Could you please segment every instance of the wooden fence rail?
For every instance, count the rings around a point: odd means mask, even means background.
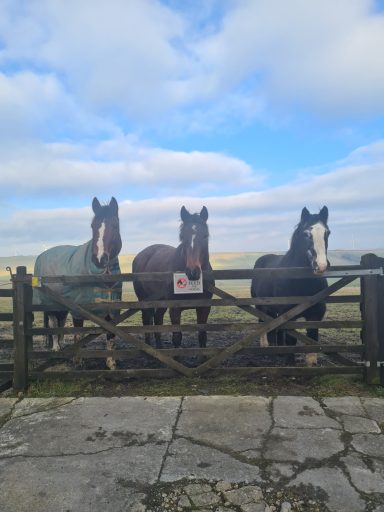
[[[80,328],[68,327],[52,329],[33,327],[33,312],[46,311],[48,307],[32,305],[32,276],[27,274],[25,267],[18,267],[13,279],[13,311],[15,348],[13,382],[15,390],[24,390],[28,385],[29,377],[54,377],[67,378],[105,374],[108,370],[77,370],[65,372],[42,372],[52,361],[78,357],[84,359],[113,357],[117,360],[127,360],[146,354],[157,368],[136,368],[113,371],[114,376],[137,377],[149,376],[164,377],[181,374],[187,376],[203,375],[206,371],[210,376],[227,372],[245,375],[253,374],[288,375],[314,375],[326,373],[363,373],[368,383],[384,383],[384,280],[383,273],[384,259],[373,255],[364,255],[360,265],[332,267],[325,275],[333,281],[328,288],[312,297],[262,298],[237,298],[213,285],[210,290],[219,298],[210,299],[133,301],[105,302],[94,304],[75,304],[53,291],[48,285],[55,283],[63,283],[78,286],[96,283],[116,282],[116,276],[44,276],[38,282],[39,289],[50,297],[60,308],[72,311],[93,324]],[[151,326],[120,324],[141,309],[159,307],[194,307],[198,305],[220,308],[237,307],[252,315],[253,322],[223,322],[204,325],[194,324]],[[226,347],[156,349],[144,343],[140,337],[147,332],[192,332],[200,330],[226,332],[237,332],[245,336]],[[263,366],[259,363],[252,366],[238,367],[231,365],[232,357],[242,355],[248,356],[253,360],[260,357],[309,352],[321,352],[327,354],[334,365],[324,367],[276,366]],[[355,320],[336,319],[319,322],[306,322],[294,320],[307,308],[320,301],[332,304],[347,303],[360,303],[361,319]],[[216,280],[249,279],[255,276],[281,277],[288,274],[290,278],[316,277],[306,269],[241,269],[204,272],[203,278],[212,277]],[[309,327],[325,329],[361,329],[361,345],[315,343],[298,329],[305,329]],[[38,335],[59,334],[84,335],[79,341],[65,347],[60,353],[33,349],[33,339]],[[262,335],[276,328],[288,330],[302,344],[295,346],[275,346],[267,347],[253,346]],[[84,349],[85,344],[105,332],[111,333],[129,344],[129,348],[110,351]],[[291,304],[289,311],[272,320],[257,309],[260,304]],[[131,282],[138,279],[172,280],[172,273],[126,274],[118,275],[121,282]],[[331,295],[356,279],[361,282],[361,295],[335,296]],[[94,314],[99,307],[123,311],[116,323],[108,322]],[[195,367],[182,361],[191,355],[204,360]],[[355,353],[361,356],[361,361],[353,361],[344,356],[349,353]],[[35,365],[36,360],[40,362],[40,367]]]

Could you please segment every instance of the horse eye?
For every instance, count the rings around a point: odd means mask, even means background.
[[[311,239],[311,234],[310,230],[304,230],[304,236],[309,239],[310,237]]]

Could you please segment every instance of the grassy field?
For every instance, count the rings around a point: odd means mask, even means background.
[[[213,269],[240,269],[253,268],[255,262],[258,257],[266,253],[262,252],[222,252],[218,253],[211,253],[210,258]],[[384,257],[384,249],[377,249],[375,250],[332,250],[328,253],[330,261],[332,265],[352,265],[359,264],[361,256],[369,252],[372,252],[379,256]],[[28,272],[32,273],[36,256],[14,256],[12,257],[0,257],[0,279],[9,278],[9,273],[5,270],[8,265],[15,272],[17,266],[26,266]],[[131,254],[119,255],[120,266],[123,272],[131,272],[132,261],[135,256]]]

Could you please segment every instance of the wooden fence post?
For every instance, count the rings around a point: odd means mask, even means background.
[[[26,330],[32,327],[32,312],[27,312],[27,308],[32,305],[32,286],[24,281],[27,276],[26,266],[18,266],[16,270],[16,275],[13,279],[13,285],[14,295],[13,299],[14,321],[14,341],[15,347],[13,385],[14,390],[18,392],[22,392],[26,390],[28,386],[28,351],[31,345],[32,337],[26,335]]]
[[[361,307],[361,311],[363,323],[362,340],[365,346],[365,358],[366,369],[365,376],[367,384],[379,384],[384,385],[384,276],[375,274],[377,275],[368,275],[361,278],[361,294],[362,300]],[[383,267],[384,259],[378,257],[374,254],[370,253],[362,256],[361,261],[361,267],[374,269]]]

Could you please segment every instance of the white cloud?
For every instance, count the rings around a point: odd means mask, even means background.
[[[3,46],[0,59],[3,69],[9,67],[57,77],[67,95],[75,97],[85,111],[91,110],[105,116],[124,115],[129,119],[158,121],[160,114],[175,116],[175,109],[191,106],[197,117],[191,129],[206,129],[204,122],[198,121],[204,116],[213,124],[219,125],[230,119],[250,116],[254,118],[267,117],[269,111],[280,113],[300,105],[323,116],[352,115],[378,115],[384,113],[384,15],[375,11],[372,0],[328,0],[313,2],[274,0],[239,0],[222,4],[212,2],[202,10],[206,17],[191,15],[191,8],[171,8],[157,0],[144,0],[129,2],[118,0],[107,3],[101,0],[57,1],[29,1],[23,8],[15,9],[13,2],[2,2],[0,21]],[[206,109],[207,102],[214,103]]]
[[[370,250],[383,247],[382,228],[384,217],[382,203],[384,184],[384,159],[377,163],[377,148],[382,146],[379,141],[373,145],[353,152],[347,159],[348,163],[344,165],[337,161],[327,173],[301,178],[298,182],[257,192],[253,191],[226,195],[222,197],[211,195],[196,197],[185,194],[138,200],[123,200],[120,196],[119,209],[124,253],[134,253],[153,243],[178,244],[179,210],[183,204],[191,211],[199,212],[204,204],[208,208],[212,251],[254,251],[285,250],[292,232],[300,217],[303,206],[316,213],[325,204],[329,209],[329,225],[331,229],[330,248],[358,248]],[[22,210],[0,219],[0,234],[3,254],[30,252],[37,254],[46,247],[59,244],[85,242],[90,236],[91,205],[83,208],[40,210]],[[353,154],[359,156],[361,152],[375,154],[375,162],[371,165],[366,162],[359,164],[353,161]]]
[[[235,2],[223,20],[222,29],[213,35],[197,42],[194,48],[201,65],[200,78],[194,78],[196,82],[206,84],[205,94],[224,93],[251,76],[258,76],[258,90],[269,98],[270,107],[274,108],[279,101],[280,106],[298,103],[323,114],[333,115],[338,113],[361,114],[377,114],[384,111],[384,101],[382,93],[384,86],[384,16],[373,11],[373,3],[367,0],[351,0],[312,2],[273,0],[266,2],[251,0]],[[191,81],[191,90],[198,90]]]
[[[254,172],[252,168],[244,162],[236,158],[213,152],[181,152],[140,146],[137,139],[135,145],[129,137],[86,145],[66,144],[43,144],[23,145],[17,152],[13,151],[2,155],[1,168],[2,186],[0,192],[0,196],[7,197],[12,193],[16,199],[19,194],[43,198],[44,194],[52,193],[59,197],[68,194],[81,197],[97,194],[129,193],[130,188],[134,187],[144,197],[155,193],[158,196],[176,192],[194,195],[214,190],[218,193],[259,187],[262,180],[261,175]]]

